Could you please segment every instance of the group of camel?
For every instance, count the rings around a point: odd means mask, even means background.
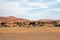
[[[58,24],[58,21],[55,20],[50,20],[50,19],[42,19],[42,20],[40,19],[40,20],[35,20],[35,21],[32,21],[32,20],[27,20],[27,19],[17,18],[17,17],[9,16],[9,17],[0,17],[0,27],[38,27],[38,26],[41,27],[41,26],[48,26],[48,27],[52,27],[52,26],[60,26],[60,24]],[[60,22],[60,21],[59,22]]]
[[[38,27],[45,26],[52,27],[53,26],[57,26],[57,23],[59,22],[53,21],[17,21],[13,22],[10,22],[12,23],[6,22],[0,22],[0,27],[35,27],[40,26]]]

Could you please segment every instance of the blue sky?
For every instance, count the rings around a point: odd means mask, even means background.
[[[60,21],[60,0],[0,0],[0,16],[14,16],[18,17],[32,20],[45,19],[59,19]]]

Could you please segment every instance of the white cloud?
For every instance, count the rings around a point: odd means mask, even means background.
[[[23,1],[29,1],[27,0],[20,0]]]
[[[45,4],[40,2],[31,2],[27,4],[30,6],[39,6],[41,8],[48,8],[48,5]]]
[[[60,0],[57,0],[57,2],[60,2]]]
[[[60,12],[60,8],[54,8],[52,9],[47,9],[50,11]]]
[[[0,13],[2,13],[7,14],[4,16],[8,15],[19,16],[20,16],[24,18],[30,19],[28,18],[30,17],[36,17],[37,14],[32,14],[26,13],[31,9],[35,9],[33,8],[28,8],[30,7],[25,8],[21,7],[20,3],[18,2],[7,2],[9,3],[4,3],[0,5],[3,7],[0,7]]]
[[[23,14],[27,14],[25,13],[29,14],[27,13],[30,9],[34,9],[36,8],[31,8],[31,6],[40,6],[42,8],[47,8],[48,6],[42,3],[37,3],[39,2],[35,3],[37,2],[30,3],[32,2],[25,2],[23,3],[28,5],[28,7],[26,8],[21,7],[21,4],[24,2],[9,2],[5,3],[5,2],[2,4],[0,4],[1,5],[0,9],[0,13],[6,13],[10,14],[8,13],[13,14],[20,14],[18,13]]]
[[[28,8],[23,8],[19,6],[19,3],[18,2],[9,2],[9,3],[4,3],[2,10],[4,10],[5,12],[9,12],[9,13],[12,12],[12,15],[13,13],[26,13],[29,9]],[[11,11],[9,12],[9,11]]]
[[[28,2],[28,0],[19,0],[21,1],[13,2],[0,2],[0,14],[3,14],[1,13],[8,15],[12,15],[24,18],[36,20],[37,19],[44,18],[48,18],[49,16],[49,14],[52,14],[54,12],[60,12],[60,9],[59,8],[57,9],[58,8],[54,9],[49,9],[49,5],[50,7],[51,5],[56,3],[57,1],[50,2],[46,3],[40,2]],[[41,8],[43,8],[39,10],[42,10],[44,11],[42,11],[38,13],[27,13],[32,9],[37,9],[37,7]],[[34,7],[31,6],[38,6],[34,8]],[[42,9],[47,9],[45,10]],[[58,0],[58,1],[59,1],[60,0]],[[23,6],[22,7],[22,5],[23,5]],[[26,7],[25,8],[25,6],[26,6]],[[48,14],[48,17],[47,16]]]

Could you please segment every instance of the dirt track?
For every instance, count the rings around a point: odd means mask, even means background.
[[[47,33],[44,32],[42,33],[6,33],[0,34],[0,40],[60,40],[60,33],[54,33],[50,32],[50,33],[45,32]]]

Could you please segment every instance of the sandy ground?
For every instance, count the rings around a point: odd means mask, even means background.
[[[8,27],[10,28],[6,27],[8,28],[0,28],[0,40],[60,40],[60,27],[34,27],[30,28],[20,27]]]
[[[42,33],[39,32],[37,33],[1,33],[0,36],[0,40],[60,40],[60,33],[58,32],[59,33],[53,32],[40,32]]]
[[[41,32],[60,32],[60,27],[28,27],[30,28],[24,27],[7,27],[3,28],[0,28],[0,33],[28,33]]]

